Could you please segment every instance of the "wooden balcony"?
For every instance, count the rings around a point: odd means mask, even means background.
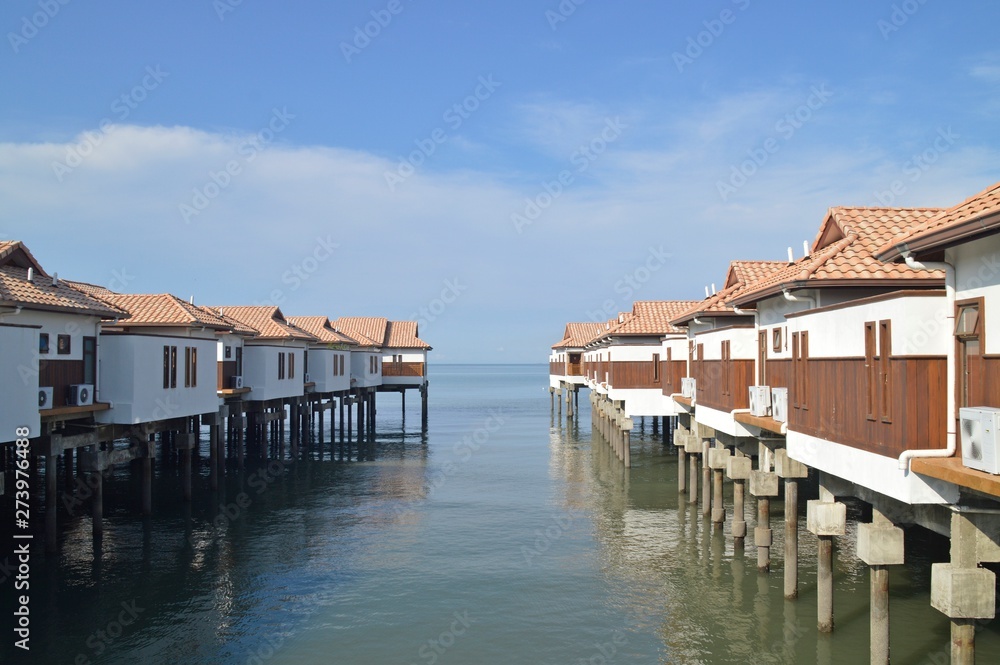
[[[383,378],[390,377],[421,377],[425,376],[425,363],[413,362],[386,362],[382,364],[382,374]]]

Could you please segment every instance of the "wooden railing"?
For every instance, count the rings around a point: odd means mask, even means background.
[[[424,377],[425,364],[418,362],[387,362],[382,365],[382,377]]]

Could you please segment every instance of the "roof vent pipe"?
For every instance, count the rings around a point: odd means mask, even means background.
[[[29,283],[33,283],[34,279],[34,269],[30,266],[27,271],[27,280]]]
[[[710,292],[709,288],[706,284],[705,289],[705,295],[706,299],[710,297]]]
[[[58,274],[57,272],[53,274],[52,279],[52,286],[59,286],[59,281]]]
[[[714,283],[712,283],[711,287],[712,295],[715,295],[717,291],[716,288],[716,284]]]
[[[788,257],[788,263],[794,263],[794,255],[792,247],[788,247],[787,249]]]
[[[810,255],[810,250],[809,246],[808,241],[804,240],[803,243],[804,258],[808,258]]]

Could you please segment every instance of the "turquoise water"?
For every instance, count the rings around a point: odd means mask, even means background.
[[[104,544],[95,561],[88,517],[63,518],[60,556],[33,555],[34,648],[29,663],[423,663],[427,664],[562,663],[855,663],[868,662],[867,568],[854,557],[854,529],[836,544],[836,634],[818,637],[815,630],[815,539],[802,529],[801,599],[789,603],[782,598],[780,501],[772,504],[775,562],[771,575],[757,574],[754,548],[735,553],[725,533],[714,532],[696,509],[678,501],[675,457],[649,429],[634,436],[633,468],[626,472],[599,444],[591,445],[589,411],[582,395],[580,420],[568,426],[550,415],[546,365],[530,366],[436,366],[430,378],[430,427],[425,439],[419,431],[419,401],[412,398],[404,421],[397,396],[379,396],[379,436],[374,449],[325,452],[323,459],[289,460],[228,475],[223,490],[213,495],[205,478],[199,481],[190,507],[181,502],[177,469],[158,462],[153,519],[143,520],[136,509],[138,488],[124,469],[106,485]],[[918,528],[907,531],[908,566],[892,570],[893,662],[931,663],[947,652],[948,620],[928,606],[930,562],[947,560],[947,542]],[[1000,662],[1000,629],[995,621],[979,633],[979,662]],[[752,534],[754,503],[748,499],[748,522]]]

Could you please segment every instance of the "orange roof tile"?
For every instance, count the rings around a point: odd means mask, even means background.
[[[419,338],[418,326],[418,322],[414,321],[389,321],[385,335],[384,346],[390,348],[420,349],[427,350],[432,350],[432,347],[426,342]]]
[[[663,335],[683,332],[670,322],[679,315],[696,305],[699,301],[636,301],[633,305],[633,311],[625,315],[624,320],[603,333],[602,338],[614,335]]]
[[[606,322],[571,322],[566,324],[563,339],[552,346],[551,349],[572,348],[583,348],[588,343],[606,330]]]
[[[341,317],[333,322],[334,327],[358,341],[359,345],[363,347],[380,347],[385,339],[388,320],[382,317]]]
[[[28,281],[28,269],[12,261],[0,267],[0,305],[93,315],[106,319],[117,318],[126,315],[122,310],[90,295],[74,288],[71,283],[60,280],[53,286],[53,279],[38,268],[32,282]],[[0,253],[5,253],[3,259],[10,259],[14,250],[9,246],[21,243],[5,243],[6,247],[0,247]]]
[[[308,333],[322,342],[326,344],[340,344],[353,346],[357,346],[357,341],[350,337],[335,330],[328,317],[322,316],[295,316],[293,317],[287,317],[287,322],[292,325]]]
[[[219,312],[224,316],[239,322],[255,331],[260,339],[277,340],[293,340],[316,341],[315,337],[304,331],[288,323],[279,308],[275,306],[227,306],[223,307],[211,307],[212,312]]]
[[[778,261],[759,261],[737,260],[731,262],[723,288],[719,291],[677,315],[671,322],[675,325],[684,324],[703,314],[734,314],[731,307],[726,304],[733,298],[767,279],[789,264]]]
[[[882,263],[874,255],[890,239],[929,220],[939,213],[941,209],[923,208],[880,208],[836,207],[830,209],[811,248],[811,254],[785,267],[749,288],[726,297],[726,302],[740,306],[750,304],[788,288],[811,288],[829,285],[845,285],[858,284],[894,286],[903,283],[912,287],[921,282],[936,286],[944,279],[943,272],[915,270],[907,266]]]
[[[231,326],[209,310],[191,304],[171,294],[120,294],[105,290],[100,296],[101,300],[109,303],[128,313],[128,317],[118,321],[112,326],[105,327],[128,328],[139,326],[154,326],[211,328],[217,330],[230,330]]]
[[[987,234],[995,233],[1000,226],[1000,183],[996,183],[975,195],[952,207],[942,211],[929,220],[906,233],[894,237],[877,252],[878,259],[886,260],[899,260],[905,252],[939,249]]]

